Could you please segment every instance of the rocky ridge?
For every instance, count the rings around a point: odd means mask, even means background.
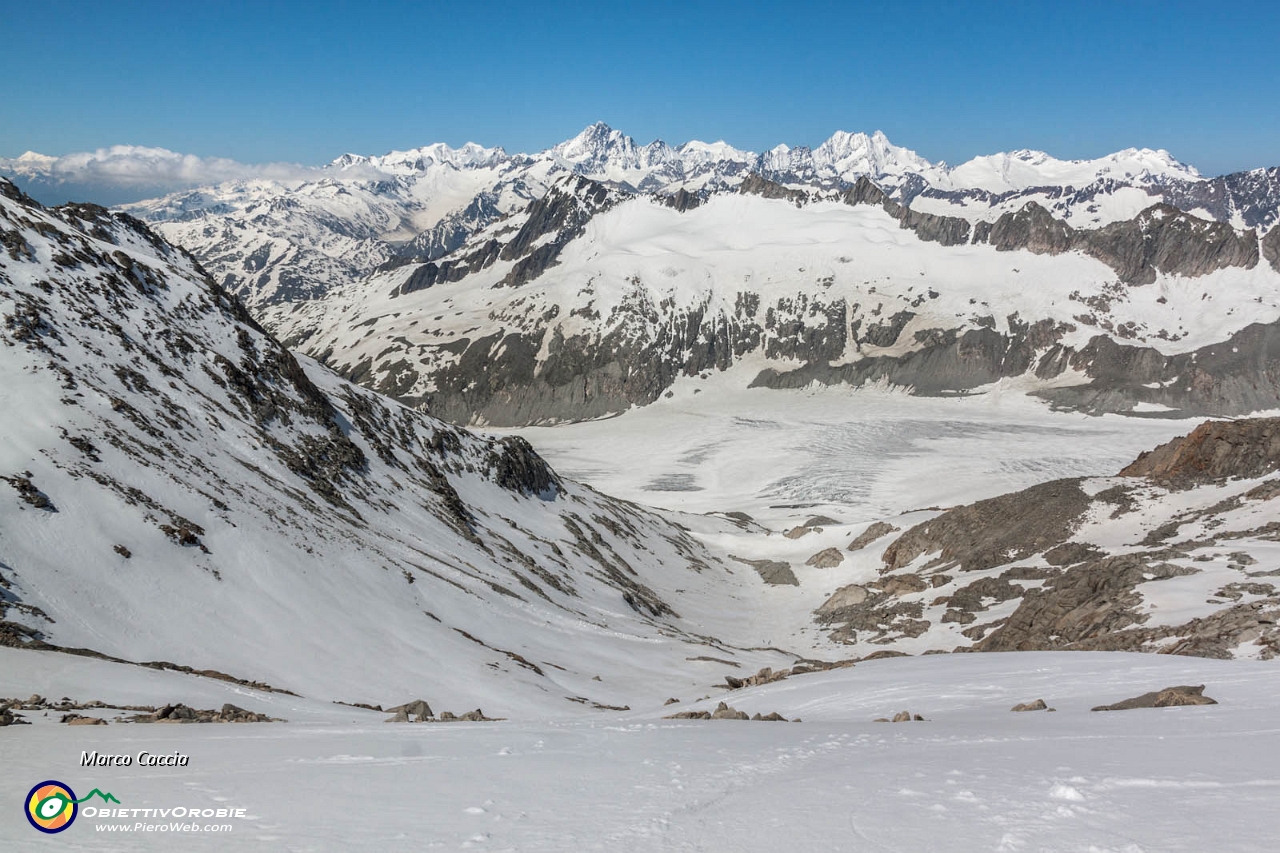
[[[605,416],[658,400],[678,379],[727,370],[744,360],[765,360],[752,385],[780,389],[829,384],[902,386],[921,396],[968,393],[1000,380],[1020,378],[1059,407],[1097,413],[1237,414],[1280,405],[1280,370],[1271,341],[1280,326],[1280,270],[1272,268],[1271,237],[1195,217],[1161,202],[1131,218],[1092,229],[1074,228],[1034,202],[987,222],[915,211],[863,176],[841,191],[794,188],[751,174],[738,185],[739,204],[715,195],[669,221],[652,213],[656,202],[577,176],[564,180],[544,198],[484,229],[455,252],[434,262],[384,273],[341,300],[268,315],[290,343],[330,364],[347,377],[454,422],[510,426]],[[721,266],[685,260],[700,244],[729,239],[731,217],[708,210],[743,210],[783,232],[816,216],[841,218],[847,241],[802,250],[818,272],[772,271],[777,259],[759,246]],[[853,239],[884,228],[887,220],[903,234],[894,243],[929,260],[913,280],[903,267],[880,277],[858,267],[881,261],[877,242],[863,248]],[[1040,290],[974,285],[965,265],[1003,266],[1002,275],[1020,278],[1027,254],[1047,258],[1031,276]],[[1249,284],[1218,311],[1231,336],[1218,341],[1201,329],[1204,300],[1225,298],[1224,282],[1244,278]],[[1246,299],[1275,320],[1249,325],[1241,319]],[[629,227],[647,236],[660,223],[664,233],[654,244],[625,242]],[[686,229],[695,233],[679,251],[669,249]],[[1215,342],[1193,348],[1179,342],[1187,338]],[[655,270],[632,260],[652,255]]]
[[[814,616],[844,642],[919,651],[1120,650],[1268,659],[1280,654],[1276,617],[1280,610],[1280,536],[1273,503],[1280,494],[1280,456],[1276,418],[1204,423],[1188,435],[1146,454],[1115,477],[1060,480],[946,511],[905,531],[882,549],[877,579],[839,588]]]

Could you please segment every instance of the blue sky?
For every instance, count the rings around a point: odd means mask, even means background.
[[[4,39],[0,69],[6,84],[0,132],[0,158],[32,150],[57,155],[115,144],[145,145],[248,162],[322,163],[343,152],[378,153],[440,141],[455,145],[470,140],[515,151],[545,149],[599,118],[643,141],[723,140],[757,151],[779,143],[816,145],[836,130],[884,130],[893,142],[952,163],[1001,150],[1035,147],[1060,157],[1092,157],[1130,146],[1164,148],[1208,174],[1280,164],[1280,3],[1143,2],[859,3],[630,3],[168,2],[0,2]]]

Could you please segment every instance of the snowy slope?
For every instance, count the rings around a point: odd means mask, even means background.
[[[741,691],[729,698],[737,708],[784,712],[805,722],[659,721],[660,708],[603,721],[491,723],[466,726],[385,726],[375,714],[272,696],[212,694],[171,673],[127,672],[98,661],[61,665],[47,655],[0,649],[0,696],[21,692],[153,702],[182,697],[206,706],[227,700],[292,717],[301,723],[269,726],[110,726],[94,729],[93,746],[109,752],[188,753],[191,765],[177,768],[78,768],[85,730],[38,724],[8,733],[0,798],[14,804],[50,773],[85,791],[97,785],[133,808],[246,808],[246,817],[227,820],[231,831],[214,834],[141,831],[110,835],[96,825],[167,822],[83,817],[62,835],[39,837],[13,808],[0,812],[0,843],[8,850],[252,850],[321,851],[425,849],[565,850],[918,851],[1223,851],[1262,853],[1275,848],[1277,673],[1273,664],[1117,654],[1053,653],[954,656],[887,660]],[[1089,707],[1176,684],[1204,684],[1215,705],[1090,714]],[[1010,714],[1011,705],[1043,697],[1057,712]],[[889,725],[871,722],[907,708],[928,721]]]
[[[688,658],[709,654],[750,667],[795,659],[783,653],[737,651],[761,643],[753,628],[724,610],[725,597],[749,600],[759,591],[749,568],[723,564],[683,530],[639,508],[559,478],[520,440],[480,439],[346,383],[312,361],[295,361],[184,255],[129,218],[87,205],[45,210],[0,183],[4,252],[0,254],[4,435],[0,450],[0,611],[4,644],[80,647],[131,661],[166,661],[328,699],[385,703],[424,693],[446,706],[504,715],[599,713],[590,703],[622,706],[707,679]]]

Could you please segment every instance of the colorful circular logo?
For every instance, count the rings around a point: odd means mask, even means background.
[[[58,781],[50,780],[38,784],[31,789],[26,800],[25,814],[32,826],[44,833],[58,833],[68,828],[74,821],[78,813],[78,807],[74,792],[66,785]]]

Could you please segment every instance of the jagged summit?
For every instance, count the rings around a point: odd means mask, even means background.
[[[348,153],[332,161],[326,168],[341,170],[349,170],[360,167],[400,175],[405,175],[425,172],[442,165],[459,169],[475,169],[492,167],[507,162],[508,156],[502,147],[488,148],[473,142],[468,142],[457,148],[453,148],[443,143],[436,143],[405,151],[392,151],[380,156],[367,156]]]

